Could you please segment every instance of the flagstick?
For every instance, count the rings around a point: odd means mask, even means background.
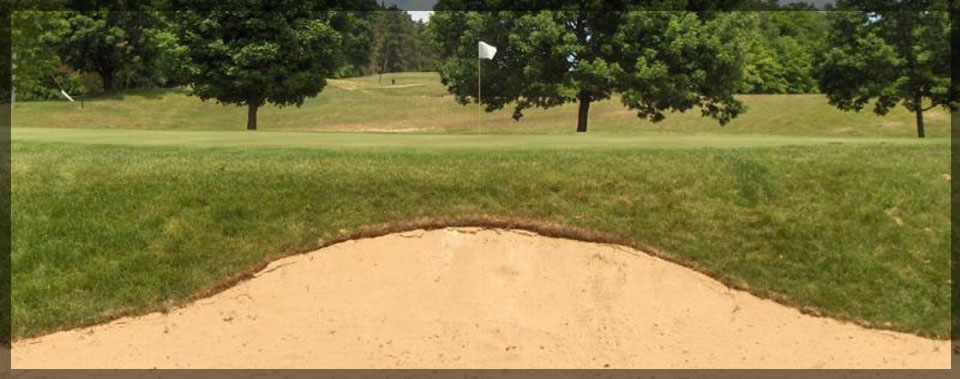
[[[480,122],[482,113],[481,96],[481,63],[480,65],[481,60],[479,52],[478,53],[477,65],[478,69],[478,117],[477,119],[478,131],[480,131]]]

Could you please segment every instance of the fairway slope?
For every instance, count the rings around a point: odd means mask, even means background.
[[[258,125],[261,131],[358,132],[368,131],[413,133],[494,134],[576,134],[578,104],[570,103],[547,109],[526,109],[520,121],[514,120],[514,103],[494,112],[480,112],[476,104],[460,105],[442,83],[437,73],[391,73],[381,78],[376,75],[344,79],[331,79],[328,86],[317,96],[305,99],[302,105],[295,107],[262,106],[259,112]],[[613,94],[610,99],[593,102],[589,114],[589,133],[614,133],[625,135],[648,132],[690,134],[752,135],[756,134],[834,137],[880,137],[915,138],[915,114],[897,106],[882,118],[869,111],[845,112],[830,105],[826,97],[819,94],[793,95],[736,95],[748,107],[745,112],[722,127],[713,119],[703,116],[699,109],[668,113],[666,119],[657,123],[638,117],[636,111],[624,107],[618,94]],[[87,98],[82,105],[64,100],[18,102],[12,110],[12,126],[24,128],[160,130],[225,130],[244,131],[246,124],[247,107],[227,106],[188,95],[189,89],[180,87],[120,91],[114,94]],[[925,113],[927,137],[946,138],[950,136],[950,114],[936,107]]]
[[[426,231],[422,229],[339,243],[319,250],[274,261],[250,279],[227,290],[165,314],[157,313],[14,342],[13,368],[552,368],[947,368],[950,364],[950,342],[867,328],[848,323],[806,315],[794,309],[729,288],[703,274],[623,246],[545,237],[528,231],[459,227]]]

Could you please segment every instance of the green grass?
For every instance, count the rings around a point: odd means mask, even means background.
[[[577,107],[573,104],[548,110],[530,110],[520,122],[511,120],[512,108],[480,116],[475,105],[461,106],[450,96],[439,97],[445,90],[435,73],[402,73],[384,75],[383,84],[378,84],[376,76],[331,81],[319,96],[306,100],[302,107],[277,108],[269,105],[260,111],[259,126],[264,131],[349,131],[455,133],[574,133]],[[675,133],[748,134],[849,137],[915,137],[914,116],[899,106],[883,118],[866,111],[861,113],[842,112],[830,106],[822,95],[744,95],[739,97],[749,108],[747,112],[722,128],[711,119],[701,117],[698,109],[668,115],[665,121],[655,124],[639,119],[616,98],[591,105],[590,131],[606,133],[668,132]],[[86,100],[82,111],[79,104],[65,101],[20,102],[13,112],[13,125],[17,127],[226,130],[245,129],[246,108],[219,105],[212,101],[204,102],[187,95],[187,89],[131,90],[115,95]],[[927,135],[931,137],[949,137],[950,114],[939,110],[926,112]],[[397,79],[397,86],[389,85],[391,77]]]
[[[605,233],[630,244],[655,247],[732,285],[829,315],[928,336],[950,336],[950,161],[949,114],[937,111],[927,112],[928,140],[914,139],[913,116],[900,108],[885,117],[836,111],[819,95],[741,95],[750,111],[723,128],[695,111],[671,115],[660,125],[641,121],[614,100],[592,105],[590,133],[574,134],[575,106],[532,111],[517,124],[506,111],[483,115],[477,126],[477,107],[457,105],[431,73],[387,74],[381,86],[374,77],[332,81],[320,96],[307,100],[302,108],[262,109],[258,132],[245,132],[245,109],[201,102],[181,89],[132,91],[85,100],[84,107],[63,101],[17,103],[12,120],[12,326],[15,339],[141,313],[185,301],[271,259],[307,249],[372,224],[481,215],[548,222]]]
[[[175,146],[130,146],[42,142],[23,137],[17,129],[13,140],[12,191],[13,334],[17,338],[155,309],[160,304],[174,304],[258,264],[366,225],[428,217],[483,215],[539,220],[608,233],[631,243],[651,245],[698,266],[724,281],[837,316],[930,336],[946,337],[950,332],[949,241],[949,146],[944,140],[905,144],[871,143],[740,148],[693,147],[665,149],[640,146],[615,149],[432,149],[428,146],[337,149],[319,148]],[[149,138],[143,131],[126,141],[135,144]],[[384,135],[354,135],[381,143]]]
[[[623,134],[593,132],[585,134],[414,134],[329,132],[165,131],[143,130],[52,128],[12,128],[11,136],[15,140],[92,144],[150,146],[205,147],[255,147],[349,149],[466,150],[525,150],[530,151],[560,149],[589,150],[699,148],[703,147],[726,148],[821,145],[825,144],[838,145],[885,144],[906,145],[929,144],[947,144],[950,140],[941,138],[919,139],[911,138],[855,137],[813,137],[789,136],[658,133],[650,132]]]

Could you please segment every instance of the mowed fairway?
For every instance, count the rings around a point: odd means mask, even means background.
[[[326,88],[320,96],[306,100],[301,108],[265,106],[259,113],[259,128],[266,131],[309,131],[465,133],[497,133],[570,134],[575,133],[577,104],[572,104],[548,110],[528,110],[518,123],[512,119],[512,107],[495,113],[478,114],[477,105],[461,106],[445,90],[436,73],[385,74],[380,84],[376,76],[328,81]],[[879,137],[915,137],[914,115],[898,106],[883,118],[872,114],[868,105],[863,113],[843,112],[829,106],[822,95],[743,95],[737,97],[749,107],[746,113],[720,128],[714,120],[701,117],[699,109],[669,114],[664,122],[652,123],[637,118],[635,113],[623,107],[617,97],[593,104],[590,110],[590,132],[634,134],[638,132],[783,135],[788,136]],[[187,88],[137,90],[85,100],[82,111],[79,103],[70,103],[65,100],[46,102],[20,102],[14,110],[12,118],[14,127],[142,129],[207,130],[241,130],[245,126],[246,108],[219,105],[212,101],[204,102],[186,95]],[[927,137],[949,137],[950,114],[938,109],[926,113]]]
[[[658,248],[668,258],[697,268],[728,284],[821,314],[942,339],[950,335],[950,153],[949,116],[929,119],[928,140],[913,139],[912,115],[897,112],[886,118],[836,112],[819,96],[747,96],[748,114],[723,128],[694,114],[675,115],[659,126],[639,121],[616,103],[597,105],[588,134],[574,135],[571,109],[531,112],[530,118],[514,124],[507,111],[485,116],[480,130],[476,128],[476,108],[457,106],[451,98],[427,96],[439,88],[430,74],[403,74],[394,88],[376,87],[376,77],[341,81],[300,109],[263,110],[260,132],[241,132],[243,109],[201,103],[172,89],[86,102],[84,110],[64,102],[21,103],[14,111],[12,179],[13,335],[20,338],[174,306],[217,288],[266,261],[316,247],[370,225],[437,219],[461,220],[486,217],[547,223],[600,232],[629,245]],[[309,133],[305,130],[402,131],[414,133]]]
[[[481,150],[522,150],[533,151],[567,149],[572,150],[614,150],[700,148],[736,148],[826,145],[915,145],[948,144],[950,140],[940,139],[932,141],[906,138],[872,137],[816,137],[794,136],[734,135],[700,133],[696,134],[633,133],[629,134],[595,133],[577,135],[551,134],[544,135],[528,134],[431,134],[423,133],[407,134],[326,132],[322,133],[292,132],[178,131],[156,131],[104,129],[13,128],[12,139],[41,142],[64,142],[99,145],[164,146],[211,148],[224,147],[252,148],[263,147],[286,148],[317,148],[339,150],[362,150],[366,149],[416,151]]]

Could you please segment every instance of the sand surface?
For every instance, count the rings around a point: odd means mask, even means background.
[[[692,270],[625,247],[543,237],[526,231],[450,228],[430,231],[419,230],[337,244],[317,251],[275,261],[252,279],[213,296],[164,314],[157,313],[15,342],[12,354],[14,368],[645,368],[950,368],[950,342],[927,339],[908,334],[868,329],[853,324],[801,314],[794,309],[735,290]]]

